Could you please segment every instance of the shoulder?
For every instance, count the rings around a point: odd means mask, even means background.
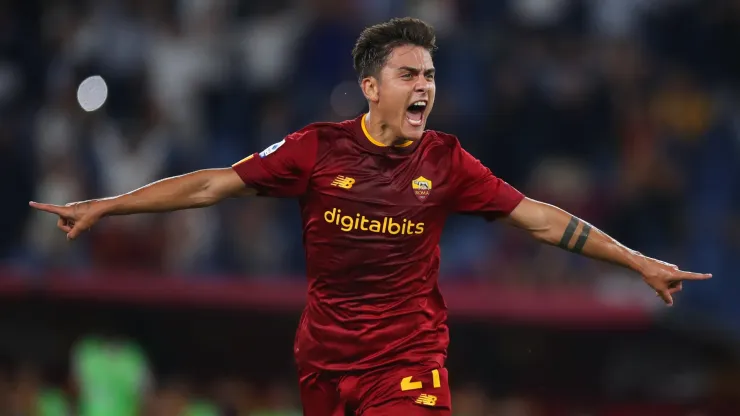
[[[434,130],[427,130],[422,139],[421,147],[424,161],[435,165],[438,172],[442,173],[448,178],[455,176],[466,177],[472,173],[480,173],[488,170],[478,160],[464,149],[458,137],[452,134]]]
[[[455,159],[461,148],[460,142],[456,136],[448,133],[434,130],[426,130],[422,139],[418,150],[422,154],[424,158],[428,160],[433,159],[436,163],[447,164],[451,163]]]
[[[341,122],[317,122],[309,124],[298,130],[290,135],[295,137],[296,139],[307,138],[321,142],[335,140],[339,138],[350,136],[355,128],[353,119]]]
[[[431,147],[441,147],[447,150],[452,151],[461,147],[459,140],[455,135],[435,130],[427,130],[424,135],[422,139],[425,144]]]
[[[357,136],[361,130],[360,124],[357,119],[353,119],[340,122],[316,122],[308,125],[299,130],[294,134],[302,138],[302,140],[310,140],[312,144],[312,153],[316,156],[315,161],[318,163],[323,160],[329,160],[338,154],[353,153],[357,151]]]
[[[293,132],[288,134],[279,142],[273,144],[261,152],[259,156],[264,157],[274,152],[279,148],[292,149],[287,152],[280,150],[284,153],[296,153],[296,156],[305,157],[316,154],[319,149],[325,149],[329,143],[335,142],[339,138],[346,134],[347,130],[341,123],[321,122],[315,122],[307,125]]]

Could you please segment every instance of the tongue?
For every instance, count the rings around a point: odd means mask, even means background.
[[[407,111],[406,115],[409,120],[419,122],[422,120],[422,112],[416,111]]]

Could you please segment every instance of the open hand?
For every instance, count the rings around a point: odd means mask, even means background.
[[[30,202],[29,205],[36,209],[54,214],[59,217],[57,224],[58,228],[67,233],[67,239],[74,240],[82,232],[90,229],[99,219],[103,217],[103,212],[96,208],[95,201],[72,202],[63,206],[58,205]]]
[[[669,306],[673,306],[673,300],[672,295],[682,290],[682,282],[685,280],[705,280],[711,278],[712,274],[697,273],[682,271],[675,265],[644,256],[640,269],[643,279],[650,287],[656,291],[656,295],[662,298],[665,303]]]

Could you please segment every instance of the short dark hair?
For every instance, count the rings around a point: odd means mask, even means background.
[[[406,45],[420,46],[426,49],[432,54],[437,50],[435,32],[433,27],[420,19],[406,17],[404,18],[394,18],[389,21],[371,26],[364,29],[358,38],[352,51],[355,70],[360,80],[368,76],[377,76],[382,68],[386,63],[390,54],[395,47]]]

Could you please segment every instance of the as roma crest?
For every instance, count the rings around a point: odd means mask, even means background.
[[[432,187],[432,181],[422,176],[420,176],[412,181],[412,188],[416,196],[420,201],[424,201],[430,194]]]

